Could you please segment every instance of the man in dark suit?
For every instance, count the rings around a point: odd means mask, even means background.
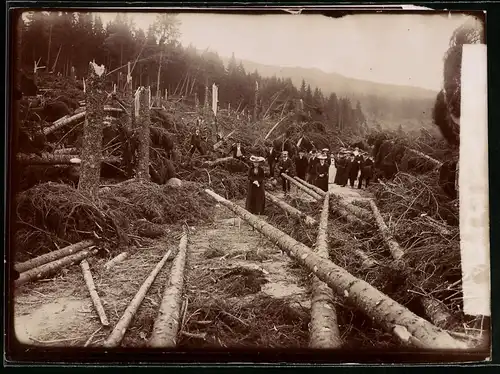
[[[295,159],[296,175],[301,179],[305,181],[307,169],[308,169],[308,161],[305,155],[304,150],[300,149],[299,154]]]
[[[279,158],[279,154],[273,146],[270,146],[268,150],[267,151],[267,161],[269,166],[270,172],[269,176],[271,177],[269,178],[274,178],[274,169],[277,162]]]

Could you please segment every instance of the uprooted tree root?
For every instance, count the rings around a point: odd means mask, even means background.
[[[171,224],[180,221],[190,224],[203,220],[210,220],[210,208],[214,205],[205,198],[197,185],[189,185],[179,188],[158,185],[150,182],[141,182],[131,180],[101,189],[98,198],[93,199],[68,185],[53,183],[40,184],[18,195],[17,200],[17,219],[21,227],[16,233],[16,242],[18,261],[50,251],[54,244],[64,246],[86,239],[98,240],[109,250],[128,245],[130,234],[136,234],[141,225],[134,224],[143,218],[156,224]]]

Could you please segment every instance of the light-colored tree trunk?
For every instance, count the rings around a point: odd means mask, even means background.
[[[40,266],[26,271],[20,274],[20,276],[15,282],[15,286],[17,287],[29,282],[40,279],[53,273],[64,267],[70,266],[78,263],[84,259],[88,257],[97,253],[97,249],[85,249],[75,254],[70,255],[55,261],[50,262]]]
[[[86,109],[81,156],[82,160],[78,189],[93,196],[97,195],[100,179],[100,173],[102,154],[102,146],[104,111],[104,105],[107,95],[105,88],[105,70],[104,66],[98,66],[94,62],[90,62],[89,67],[89,74],[87,80],[86,105]]]
[[[86,260],[82,260],[80,264],[86,285],[88,289],[94,306],[98,315],[103,326],[109,326],[109,322],[105,312],[104,308],[97,292],[90,268],[88,263]]]
[[[317,200],[321,200],[322,196],[317,193],[304,185],[300,183],[296,180],[284,173],[283,172],[282,176],[289,181],[299,189],[303,191],[312,197]]]
[[[180,316],[182,296],[184,281],[184,272],[188,240],[187,234],[184,234],[181,238],[177,255],[172,268],[169,281],[165,289],[157,318],[154,324],[152,333],[148,343],[148,347],[175,347],[180,323]]]
[[[146,279],[118,322],[109,336],[103,343],[103,347],[110,348],[119,346],[125,334],[127,329],[145,297],[149,289],[159,273],[167,261],[171,254],[171,250],[168,250],[167,252]]]
[[[275,205],[279,207],[289,214],[293,217],[305,222],[309,226],[317,226],[318,224],[317,220],[305,214],[299,210],[283,201],[275,196],[269,192],[265,191],[265,198]]]
[[[73,254],[92,246],[95,243],[91,240],[85,240],[71,245],[58,250],[52,251],[24,262],[15,265],[15,270],[21,273],[59,259]]]
[[[242,218],[302,265],[312,272],[321,280],[326,283],[334,290],[336,294],[362,311],[376,323],[383,327],[387,331],[393,334],[405,344],[413,345],[421,348],[438,349],[466,349],[467,345],[452,338],[448,333],[425,320],[379,291],[366,282],[353,276],[344,269],[321,257],[299,242],[242,208],[218,195],[210,190],[204,190],[207,194]]]
[[[335,308],[333,290],[316,276],[312,278],[312,295],[311,310],[310,337],[309,346],[312,348],[338,348],[342,346],[342,341],[339,328],[337,321],[337,316]],[[328,224],[329,202],[329,195],[325,194],[323,207],[320,219],[316,244],[316,251],[317,255],[325,259],[329,259],[328,246],[328,237],[327,232]]]
[[[110,260],[104,265],[104,267],[106,270],[110,270],[114,265],[124,260],[128,257],[128,252],[123,252],[121,253]]]

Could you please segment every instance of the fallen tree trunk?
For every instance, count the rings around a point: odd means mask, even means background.
[[[40,156],[33,154],[26,154],[18,153],[16,156],[18,162],[22,165],[81,165],[82,159],[80,155],[70,154],[53,154],[45,153]],[[120,159],[116,156],[109,157],[102,157],[101,162],[112,164],[120,164]]]
[[[407,147],[406,146],[406,150],[415,155],[428,161],[434,165],[436,169],[442,166],[442,163],[439,161],[421,152],[411,148]]]
[[[214,143],[213,149],[214,151],[218,149],[224,142],[225,140],[229,139],[236,130],[233,130],[226,136],[221,140],[215,144]]]
[[[293,178],[306,187],[314,191],[315,192],[323,198],[326,194],[327,193],[318,187],[311,184],[296,176]]]
[[[397,261],[405,254],[397,242],[394,239],[389,229],[385,223],[374,201],[370,199],[370,205],[372,209],[377,225],[388,248],[393,258]]]
[[[334,297],[332,289],[315,275],[312,280],[311,320],[310,327],[310,337],[309,346],[312,348],[338,348],[342,346],[342,341],[338,325],[336,312],[334,302],[333,304]],[[329,195],[326,194],[324,200],[323,207],[320,219],[316,244],[316,251],[317,255],[325,259],[329,259],[328,248],[328,239],[327,235],[329,204]]]
[[[45,276],[49,275],[64,267],[70,266],[77,263],[86,258],[97,253],[97,249],[91,250],[87,249],[73,255],[67,256],[61,259],[51,262],[45,264],[35,268],[33,268],[25,272],[21,273],[19,278],[15,282],[15,286],[17,287],[29,282],[40,279]]]
[[[15,270],[21,273],[48,263],[70,255],[92,246],[95,243],[91,240],[85,240],[71,245],[55,251],[53,251],[21,263],[15,264]]]
[[[85,118],[86,114],[86,107],[81,107],[76,114],[70,117],[66,116],[54,121],[52,125],[43,129],[44,135],[47,135],[67,125],[69,125]],[[105,106],[104,109],[105,112],[117,112],[115,113],[123,112],[123,109],[119,108],[115,108],[107,106]]]
[[[104,265],[104,267],[107,271],[108,270],[113,266],[118,263],[122,261],[128,256],[128,252],[123,252],[113,258]]]
[[[184,272],[187,248],[188,240],[186,233],[181,238],[178,253],[172,268],[169,281],[165,289],[157,318],[154,324],[151,336],[148,343],[148,347],[175,347],[180,321],[181,302],[184,282]]]
[[[80,264],[86,285],[88,289],[94,306],[100,319],[102,326],[109,326],[109,322],[107,318],[106,314],[101,301],[98,295],[92,276],[88,262],[86,260],[82,260]]]
[[[73,147],[69,147],[71,148],[63,148],[54,150],[54,154],[69,154],[71,155],[78,154],[79,150],[80,149]]]
[[[286,174],[283,173],[282,176],[293,184],[298,188],[317,200],[319,200],[323,197],[317,193],[304,185],[300,183]]]
[[[385,242],[392,256],[396,261],[396,266],[404,272],[406,276],[411,279],[414,275],[407,269],[406,269],[403,262],[399,261],[404,254],[404,252],[393,237],[383,219],[374,201],[370,199],[370,204],[378,226]],[[444,304],[430,296],[421,296],[421,302],[428,317],[434,324],[444,329],[447,329],[453,319],[451,315]]]
[[[119,346],[125,334],[127,329],[145,297],[149,289],[159,273],[167,261],[171,254],[171,250],[168,250],[160,262],[156,266],[146,279],[137,293],[114,328],[112,332],[103,343],[103,347],[111,348]]]
[[[305,214],[299,210],[283,201],[276,197],[272,194],[266,191],[265,192],[265,196],[270,202],[284,210],[287,213],[296,218],[305,222],[309,226],[317,226],[318,224],[317,220]]]
[[[322,258],[313,252],[306,246],[240,207],[223,198],[210,190],[206,189],[207,194],[243,219],[273,242],[290,256],[311,271],[321,280],[328,284],[337,294],[372,318],[374,322],[382,326],[389,332],[393,334],[404,343],[413,345],[421,348],[438,349],[446,349],[467,348],[467,345],[454,339],[444,331],[420,317],[376,289],[366,282],[353,276],[344,269],[327,260]]]

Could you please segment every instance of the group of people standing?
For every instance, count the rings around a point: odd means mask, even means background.
[[[334,183],[344,187],[348,185],[354,189],[356,180],[358,181],[357,189],[361,189],[364,181],[366,187],[368,187],[370,181],[373,176],[373,168],[374,162],[373,158],[367,154],[363,154],[358,148],[353,149],[348,149],[342,148],[334,159],[335,161],[336,173]]]

